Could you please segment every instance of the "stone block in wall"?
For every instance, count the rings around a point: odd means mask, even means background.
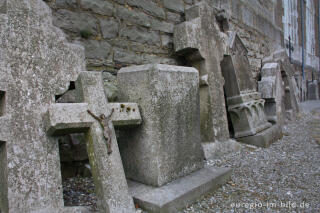
[[[138,55],[133,52],[124,50],[122,49],[116,49],[114,52],[114,61],[116,62],[128,64],[141,64],[142,62],[142,58]]]
[[[98,31],[97,23],[97,19],[92,16],[88,14],[82,13],[73,12],[68,10],[63,9],[59,9],[54,15],[54,19],[53,21],[54,25],[65,30],[70,31],[75,33],[79,33],[83,30],[89,31],[92,35],[97,35]]]
[[[154,31],[150,31],[150,32],[145,29],[137,27],[133,26],[135,27],[130,27],[124,28],[121,32],[121,36],[126,38],[131,41],[135,41],[141,43],[145,43],[151,45],[159,46],[161,45],[159,33],[158,33]]]
[[[165,19],[165,14],[164,9],[160,7],[155,3],[149,0],[127,0],[127,4],[131,6],[134,6],[140,8],[144,10],[150,14],[157,17],[164,19]]]
[[[173,33],[174,29],[174,25],[171,23],[166,22],[162,21],[159,21],[155,19],[152,19],[151,22],[151,28],[155,30],[157,30],[168,33]]]
[[[110,16],[114,15],[115,11],[114,5],[111,3],[107,1],[101,0],[81,0],[80,3],[82,7],[83,8],[87,10],[93,11],[95,13],[102,15]]]
[[[181,0],[163,0],[163,6],[168,9],[173,10],[177,12],[184,12],[184,2]]]
[[[130,10],[124,7],[118,7],[117,10],[116,15],[117,17],[129,22],[144,26],[149,27],[151,26],[151,22],[149,16],[142,12],[139,12],[134,10]]]
[[[183,20],[182,16],[181,15],[177,13],[167,12],[167,20],[177,24],[177,23],[181,23]]]
[[[168,48],[172,48],[173,46],[173,38],[171,36],[165,35],[161,35],[161,40],[162,46]]]
[[[102,37],[105,39],[109,39],[116,38],[118,36],[119,30],[119,23],[116,21],[112,19],[110,20],[101,18],[100,20],[99,18],[100,24],[100,28],[102,33]]]
[[[85,48],[85,50],[86,58],[93,59],[104,59],[108,58],[109,55],[111,50],[111,47],[109,43],[105,41],[89,40],[85,40],[82,42]]]
[[[69,8],[74,9],[78,7],[77,2],[77,0],[56,0],[55,2],[55,6],[59,8]]]

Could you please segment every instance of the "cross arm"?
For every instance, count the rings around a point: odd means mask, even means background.
[[[107,105],[110,110],[113,109],[114,111],[111,117],[112,122],[115,127],[131,126],[140,125],[142,121],[138,105],[137,103],[108,103]]]
[[[46,129],[47,134],[53,136],[75,133],[83,132],[89,129],[92,124],[95,120],[87,113],[88,107],[87,103],[63,103],[52,104],[49,108],[47,112],[45,117]]]

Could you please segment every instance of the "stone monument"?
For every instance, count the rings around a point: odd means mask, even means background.
[[[283,82],[284,88],[284,100],[285,116],[286,120],[290,120],[294,119],[299,112],[300,111],[299,106],[299,94],[300,92],[296,81],[294,75],[295,77],[295,70],[293,66],[290,62],[289,58],[286,52],[286,50],[282,49],[278,50],[273,53],[268,57],[264,58],[262,62],[264,64],[263,65],[267,63],[277,63],[280,65],[281,77]]]
[[[285,110],[284,99],[284,85],[281,74],[280,67],[279,63],[265,63],[261,71],[261,81],[258,82],[258,90],[261,94],[263,99],[265,100],[265,104],[264,109],[267,116],[268,121],[274,124],[276,123],[282,126],[284,123]]]
[[[193,201],[204,193],[208,192],[229,178],[231,172],[227,169],[203,168],[204,155],[200,138],[199,83],[198,73],[196,69],[188,67],[175,66],[156,64],[145,65],[123,68],[118,72],[119,94],[119,100],[123,101],[138,102],[143,122],[141,126],[126,131],[119,139],[119,146],[127,179],[131,179],[129,187],[135,201],[143,208],[152,212],[175,212],[180,208]],[[205,186],[202,191],[198,189]]]
[[[108,106],[105,97],[102,84],[102,77],[95,73],[82,72],[85,68],[85,60],[83,47],[67,42],[61,30],[53,26],[51,12],[47,5],[42,0],[11,0],[9,1],[0,1],[6,5],[0,9],[0,26],[1,30],[0,51],[0,167],[0,212],[8,213],[37,212],[49,213],[72,212],[89,212],[85,207],[64,207],[58,143],[55,135],[82,131],[87,133],[89,156],[95,182],[98,199],[98,207],[101,212],[135,212],[132,198],[128,193],[128,189],[114,132],[112,122],[109,126],[111,132],[113,153],[108,155],[101,128],[98,122],[88,115],[88,109],[95,113],[108,113],[112,107],[116,111],[121,109],[121,104]],[[77,80],[78,96],[84,103],[55,105],[55,96],[66,92],[71,81]],[[114,115],[116,120],[123,124],[123,117]],[[138,115],[133,113],[134,118],[132,122],[136,124]],[[130,106],[137,109],[137,105]]]
[[[227,99],[227,103],[228,111],[230,115],[234,131],[234,136],[238,141],[264,147],[269,145],[280,137],[281,130],[277,126],[269,127],[273,126],[267,120],[264,109],[265,100],[261,98],[261,94],[255,91],[250,65],[247,56],[247,50],[241,40],[236,33],[230,33],[227,50],[221,65],[222,72],[225,80],[225,91]]]
[[[313,80],[313,81],[308,82],[307,95],[308,100],[318,100],[319,98],[319,93],[318,82],[317,80]]]
[[[220,62],[223,58],[223,54],[225,51],[225,47],[224,43],[227,38],[226,30],[228,29],[228,18],[216,9],[209,6],[204,2],[189,8],[185,11],[186,21],[176,26],[174,32],[174,47],[177,55],[183,57],[187,65],[194,67],[199,71],[200,79],[200,86],[199,90],[200,96],[200,123],[201,139],[205,153],[205,158],[217,157],[225,152],[235,151],[239,148],[237,143],[229,139],[228,120],[226,110],[224,91],[224,80],[221,71]],[[218,19],[221,23],[218,24]]]

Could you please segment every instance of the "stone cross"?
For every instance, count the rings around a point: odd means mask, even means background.
[[[104,93],[103,82],[101,73],[93,72],[81,72],[76,83],[76,88],[78,95],[78,102],[85,102],[83,103],[59,104],[50,105],[46,118],[47,134],[55,136],[73,133],[85,132],[86,134],[88,156],[92,171],[97,196],[99,200],[98,205],[100,210],[104,212],[124,213],[129,212],[134,212],[133,201],[128,192],[128,188],[123,168],[118,146],[117,141],[112,122],[107,123],[111,133],[111,143],[112,154],[109,153],[100,123],[88,113],[88,109],[97,116],[103,114],[107,115],[114,111],[111,119],[115,125],[120,126],[136,125],[141,123],[141,118],[137,104],[129,103],[114,103],[108,104]]]
[[[45,115],[55,102],[55,95],[65,93],[71,81],[76,81],[81,70],[85,70],[85,58],[83,46],[68,43],[62,31],[52,25],[52,13],[48,6],[41,0],[11,0],[9,1],[0,1],[6,3],[5,8],[1,4],[0,17],[0,146],[0,211],[5,213],[12,212],[18,213],[27,212],[44,212],[48,213],[75,212],[78,208],[65,208],[63,202],[63,193],[60,167],[59,148],[56,138],[47,135]],[[87,134],[91,143],[91,159],[96,159],[94,167],[103,165],[100,171],[94,171],[96,179],[101,177],[104,182],[98,192],[99,198],[110,198],[101,201],[102,212],[128,212],[134,209],[132,199],[128,194],[119,194],[126,191],[126,184],[122,167],[115,171],[114,167],[122,163],[117,153],[116,142],[113,133],[114,153],[104,158],[105,150],[100,137],[101,130],[96,122],[91,120],[92,125],[89,132],[93,134]],[[102,100],[94,100],[98,104],[93,106],[92,98],[86,95],[96,88],[97,79],[89,75],[93,82],[84,82],[88,78],[82,77],[79,81],[79,89],[83,88],[83,101],[88,101],[88,108],[95,113],[104,113],[108,111],[104,99],[99,92],[93,97],[98,97]],[[106,183],[106,173],[115,172],[111,175],[118,175],[119,179],[112,178]],[[78,109],[72,109],[69,116],[75,115]],[[97,153],[97,147],[101,149],[102,153]],[[119,200],[122,195],[125,200]],[[126,211],[121,209],[128,206]],[[85,109],[83,103],[80,108]],[[112,181],[114,186],[109,187]],[[114,210],[116,207],[119,211]],[[119,186],[118,190],[115,186]],[[110,193],[107,197],[106,193]]]
[[[175,27],[174,34],[174,47],[177,54],[184,57],[190,66],[197,68],[199,70],[200,80],[200,111],[201,141],[204,142],[213,142],[218,141],[223,142],[229,139],[228,121],[227,118],[224,93],[224,80],[221,73],[220,62],[223,58],[224,48],[224,41],[223,40],[227,35],[221,32],[215,16],[214,9],[205,3],[200,3],[186,10],[186,22],[180,24]]]

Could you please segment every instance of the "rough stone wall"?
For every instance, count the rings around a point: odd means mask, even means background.
[[[184,12],[186,8],[201,1],[202,0],[46,0],[54,12],[55,19],[54,24],[64,30],[68,35],[70,40],[76,40],[82,43],[86,47],[87,70],[100,70],[115,73],[122,67],[134,64],[158,63],[173,64],[179,64],[173,54],[172,34],[175,25],[184,21]],[[261,68],[261,59],[270,54],[277,46],[281,45],[282,40],[282,32],[279,27],[279,24],[275,15],[275,8],[277,8],[277,1],[271,0],[203,0],[202,1],[206,1],[211,5],[225,10],[230,14],[231,20],[231,29],[238,31],[245,44],[249,51],[249,59],[252,69],[254,78],[258,79],[258,73]]]
[[[114,73],[122,67],[134,64],[159,63],[172,64],[177,64],[176,60],[172,57],[172,35],[175,24],[183,21],[183,14],[185,7],[192,4],[193,0],[47,0],[49,6],[53,9],[55,18],[53,23],[64,30],[69,37],[68,40],[75,40],[81,42],[86,48],[87,70],[101,70]]]

